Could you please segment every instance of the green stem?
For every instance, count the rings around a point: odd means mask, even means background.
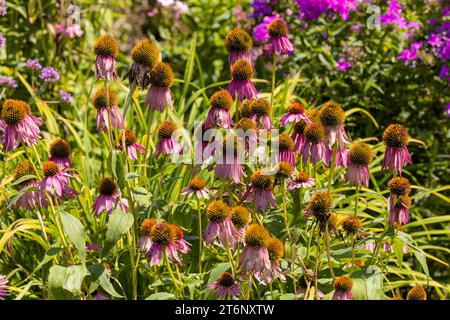
[[[228,243],[229,242],[225,242],[225,245],[227,253],[232,270],[233,274],[236,275],[236,268],[234,264],[234,261],[230,247]]]
[[[200,275],[202,272],[202,247],[203,243],[202,234],[202,217],[200,206],[200,201],[197,197],[197,206],[198,222],[198,226],[199,246],[199,263],[198,268]]]
[[[358,207],[359,195],[359,191],[360,189],[357,185],[355,188],[355,210],[354,212],[355,218],[358,214]]]
[[[284,180],[283,178],[282,185],[282,203],[283,207],[284,219],[285,226],[287,233],[289,239],[291,239],[291,236],[289,228],[287,213],[286,196],[286,185]]]
[[[334,171],[335,167],[337,152],[338,145],[337,142],[336,142],[333,147],[333,152],[332,159],[330,167],[330,170],[328,182],[328,193],[331,193],[331,189],[332,185]]]
[[[325,241],[326,250],[328,266],[329,266],[330,273],[334,281],[335,277],[331,259],[330,248],[330,237],[329,233],[328,220],[325,225],[324,239]]]
[[[169,274],[176,289],[179,294],[181,294],[180,288],[178,282],[175,277],[172,270],[171,266],[164,248],[163,249],[163,254],[164,260],[166,264]]]
[[[271,103],[273,107],[274,99],[275,81],[276,69],[276,60],[277,56],[275,52],[273,55],[272,68],[272,74],[271,91]]]

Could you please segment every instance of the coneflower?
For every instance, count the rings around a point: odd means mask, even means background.
[[[294,102],[289,106],[288,111],[287,113],[283,114],[280,120],[280,126],[283,127],[287,125],[287,124],[291,122],[295,122],[297,123],[301,121],[305,121],[308,125],[311,121],[307,115],[305,111],[305,108],[303,104],[298,102]]]
[[[332,199],[329,193],[320,191],[316,191],[311,198],[305,211],[305,215],[314,217],[312,218],[319,223],[321,231],[323,230],[331,215],[331,211],[333,207],[332,204]]]
[[[230,70],[235,63],[235,62],[241,59],[248,61],[249,63],[253,65],[253,60],[251,50],[253,45],[253,41],[250,35],[244,30],[240,28],[235,28],[230,30],[227,34],[225,38],[225,46],[229,54],[229,64]]]
[[[105,79],[109,81],[117,79],[115,58],[119,52],[119,48],[117,43],[115,39],[110,35],[103,35],[97,39],[94,45],[94,50],[96,57],[95,68],[96,66],[96,80]]]
[[[177,247],[178,251],[185,254],[189,252],[190,250],[189,246],[192,245],[184,239],[184,233],[183,229],[179,226],[175,224],[170,224],[175,234],[175,243]]]
[[[345,113],[341,105],[333,100],[330,100],[323,105],[319,112],[318,116],[322,125],[323,125],[325,132],[325,143],[331,150],[337,142],[337,153],[336,166],[346,166],[347,156],[346,154],[341,154],[346,152],[346,146],[349,142],[349,139],[345,131],[344,125],[345,119]]]
[[[270,118],[270,115],[272,110],[272,106],[264,97],[259,99],[253,99],[250,105],[252,114],[250,118],[257,123],[258,128],[263,129],[269,130],[274,128],[273,124]]]
[[[350,184],[358,187],[363,186],[368,187],[370,174],[369,169],[369,165],[372,161],[373,157],[373,152],[371,147],[367,144],[359,142],[352,145],[349,152],[348,157],[348,161],[347,178]]]
[[[391,124],[385,129],[383,136],[383,140],[386,146],[386,150],[382,164],[382,169],[388,169],[394,171],[400,175],[402,174],[402,170],[406,163],[412,164],[411,156],[407,148],[407,145],[409,138],[406,128],[401,125],[397,124]]]
[[[295,157],[293,152],[294,146],[294,142],[292,138],[288,135],[284,133],[283,133],[278,136],[278,141],[279,149],[277,157],[277,161],[282,161],[290,163],[295,169]]]
[[[265,227],[259,224],[251,224],[245,233],[244,241],[245,245],[239,257],[239,263],[238,268],[241,278],[257,274],[259,275],[271,268],[271,263],[267,247],[270,236]]]
[[[275,238],[270,238],[267,242],[267,248],[269,256],[270,264],[270,268],[265,270],[260,274],[255,274],[255,278],[256,278],[262,283],[267,284],[278,278],[282,281],[286,280],[285,276],[282,270],[280,265],[280,261],[284,254],[284,248],[283,244],[279,239]]]
[[[294,142],[294,151],[301,153],[301,152],[306,141],[304,137],[304,130],[308,124],[306,121],[302,120],[294,124],[293,129],[294,132],[291,137]]]
[[[40,195],[39,191],[33,190],[27,191],[23,191],[29,189],[34,189],[39,187],[39,181],[35,178],[31,178],[16,184],[17,189],[23,193],[18,197],[13,198],[12,204],[16,207],[21,207],[26,210],[30,210],[34,209],[40,205]],[[28,159],[17,164],[15,168],[14,175],[14,181],[16,182],[23,178],[27,176],[36,176],[36,172],[32,164]]]
[[[232,78],[227,88],[233,99],[239,99],[241,102],[245,99],[250,99],[256,96],[257,92],[255,87],[251,80],[254,74],[254,70],[251,64],[247,61],[243,59],[238,59],[233,65],[231,69],[231,74]]]
[[[250,222],[251,222],[251,215],[248,209],[242,206],[236,206],[231,209],[231,216],[230,218],[233,223],[233,224],[238,231],[242,237],[242,240]]]
[[[240,105],[239,109],[239,113],[242,118],[250,118],[252,115],[251,104],[252,104],[254,99],[248,99],[250,100],[245,99]]]
[[[407,293],[407,300],[427,300],[427,296],[426,292],[422,286],[420,285],[418,285],[413,288]]]
[[[260,168],[251,175],[250,184],[247,188],[246,192],[243,196],[243,200],[246,202],[254,201],[256,209],[260,209],[265,212],[269,206],[276,207],[276,202],[272,191],[274,182],[272,176],[262,174]]]
[[[205,128],[210,128],[218,126],[223,128],[230,129],[234,125],[230,115],[230,111],[233,105],[233,99],[230,94],[227,90],[220,90],[212,95],[210,99],[210,109],[204,124]]]
[[[244,139],[245,143],[245,147],[247,151],[252,151],[257,144],[258,140],[258,134],[257,136],[258,128],[255,122],[255,121],[252,120],[248,118],[242,118],[235,124],[234,129],[238,137],[242,137]]]
[[[299,172],[296,176],[291,178],[288,183],[288,190],[291,191],[295,189],[302,188],[310,187],[314,185],[314,179],[310,177],[309,176],[306,172]]]
[[[214,240],[218,239],[223,246],[228,247],[226,246],[233,247],[237,244],[240,239],[240,235],[234,226],[230,218],[231,214],[231,209],[224,201],[220,200],[215,200],[210,203],[206,209],[206,215],[209,221],[205,231],[205,240],[207,244],[213,244]]]
[[[71,150],[71,148],[69,144],[65,139],[59,138],[58,138],[50,145],[49,152],[50,156],[49,160],[55,162],[60,168],[61,169],[67,168],[71,168],[72,164],[70,160]]]
[[[190,198],[194,195],[199,199],[209,199],[211,191],[207,188],[206,187],[206,183],[202,178],[198,177],[194,177],[189,183],[188,187],[184,188],[181,193],[181,195],[187,195],[188,198]]]
[[[288,28],[285,22],[281,18],[277,18],[268,25],[267,30],[269,37],[269,42],[271,45],[269,49],[266,49],[268,54],[272,54],[275,53],[279,55],[284,55],[293,53],[294,49],[293,45],[290,41],[288,37]]]
[[[280,182],[278,181],[288,180],[290,179],[294,171],[294,167],[288,162],[284,161],[281,161],[276,165],[275,182],[276,183]]]
[[[178,129],[170,120],[166,120],[160,124],[157,130],[158,139],[159,139],[155,154],[156,157],[163,152],[166,156],[175,153],[180,153],[182,149],[181,145],[179,144],[177,140],[172,137],[173,133]]]
[[[118,148],[119,150],[123,150],[123,146],[122,144],[123,138],[125,139],[125,145],[128,157],[132,160],[138,160],[137,156],[138,152],[142,154],[143,153],[145,152],[145,147],[137,142],[137,138],[132,130],[128,129],[125,129],[125,137],[124,137],[123,137],[123,131],[122,130],[119,136],[119,144]]]
[[[152,218],[148,219],[144,219],[141,224],[140,229],[139,248],[146,253],[148,253],[150,249],[152,244],[151,231],[153,227],[157,224],[156,220]]]
[[[390,192],[389,201],[389,212],[390,210],[389,225],[394,226],[397,224],[404,225],[410,223],[410,215],[409,210],[411,206],[411,200],[409,197],[409,193],[411,189],[408,179],[403,177],[393,177],[388,183],[388,187]]]
[[[124,198],[117,201],[121,193],[119,188],[117,184],[113,179],[109,177],[105,177],[100,181],[98,189],[100,193],[95,200],[92,206],[94,213],[99,217],[105,210],[109,215],[114,208],[119,208],[124,211],[128,211],[128,201]]]
[[[146,105],[151,107],[154,110],[164,111],[167,105],[173,110],[173,105],[171,93],[170,88],[172,86],[174,78],[173,72],[169,64],[162,62],[158,62],[150,71],[148,75],[151,86],[148,91],[145,103]]]
[[[215,166],[215,178],[220,178],[227,181],[232,181],[235,183],[239,183],[242,178],[246,176],[241,163],[242,158],[242,154],[244,151],[243,141],[239,140],[236,136],[226,136],[223,142],[222,149],[219,155],[218,154],[219,158]]]
[[[47,193],[49,196],[53,196],[57,199],[63,197],[71,199],[76,197],[77,193],[75,190],[69,187],[69,178],[71,177],[64,169],[60,169],[56,163],[52,161],[46,161],[42,166],[42,172],[44,177],[39,186],[39,190],[43,193]],[[43,203],[47,204],[45,194],[42,199]]]
[[[17,147],[22,142],[26,144],[37,144],[40,134],[40,130],[38,125],[43,124],[42,120],[31,116],[30,107],[25,101],[13,99],[6,99],[3,103],[0,112],[0,129],[3,133],[3,137],[2,142],[4,151],[11,151]]]
[[[135,83],[141,88],[146,88],[149,84],[149,80],[147,74],[154,66],[158,62],[160,57],[160,53],[156,42],[148,38],[144,38],[138,42],[132,50],[131,55],[133,61],[132,65],[130,69],[124,77],[128,77],[130,86]]]
[[[323,126],[319,123],[315,123],[313,122],[305,127],[303,135],[305,139],[303,146],[299,153],[302,154],[303,159],[303,163],[307,163],[308,159],[311,159],[312,164],[316,164],[318,162],[322,160],[325,165],[328,166],[331,160],[332,152],[324,143],[325,135],[325,130]]]
[[[357,234],[361,227],[361,221],[359,217],[353,215],[349,215],[345,217],[342,222],[342,229],[349,235],[353,235]]]
[[[224,272],[218,279],[209,285],[208,286],[209,289],[214,290],[216,291],[216,295],[218,298],[225,297],[229,295],[233,298],[234,297],[240,296],[242,293],[238,285],[236,280],[233,278],[232,274],[228,272]]]
[[[164,251],[169,261],[176,263],[182,267],[182,262],[177,252],[181,252],[177,244],[177,230],[175,230],[173,226],[165,222],[159,222],[152,227],[150,232],[151,242],[152,242],[149,250],[146,255],[149,258],[151,266],[160,265],[162,257]]]
[[[96,119],[97,127],[98,132],[106,131],[109,127],[109,122],[111,122],[111,127],[116,129],[117,128],[124,129],[124,121],[122,116],[117,107],[118,103],[118,98],[116,93],[108,87],[108,92],[103,86],[95,91],[91,99],[92,103],[97,110],[97,115]]]
[[[334,290],[335,290],[333,295],[332,300],[351,300],[353,299],[353,295],[352,291],[353,283],[352,279],[347,276],[342,276],[340,277],[335,279],[333,283]]]

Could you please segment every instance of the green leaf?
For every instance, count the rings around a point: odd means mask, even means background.
[[[133,225],[134,219],[132,214],[126,213],[119,209],[114,209],[109,217],[108,227],[106,233],[105,245],[103,249],[103,255],[105,255],[115,244],[131,227]]]
[[[118,293],[117,292],[114,288],[110,281],[110,276],[106,269],[105,269],[103,265],[99,264],[98,264],[87,266],[90,273],[92,280],[94,283],[98,283],[102,288],[104,290],[112,296],[118,298],[123,298],[123,296]]]
[[[403,252],[403,248],[405,244],[400,239],[396,239],[392,247],[394,251],[394,253],[397,259],[397,263],[400,268],[402,268],[403,261],[403,257],[404,253]]]
[[[172,300],[175,296],[174,294],[166,292],[157,292],[159,293],[155,293],[147,297],[145,300]]]
[[[126,161],[124,152],[118,152],[117,150],[113,150],[110,154],[108,158],[108,166],[110,170],[113,174],[114,179],[116,180],[120,188],[124,190],[126,182],[125,173],[125,165]]]
[[[49,287],[50,299],[65,300],[72,299],[74,295],[80,291],[83,279],[87,273],[83,265],[72,265],[68,267],[64,267],[59,265],[55,265],[50,268],[48,281]]]
[[[75,246],[82,256],[85,252],[86,235],[84,230],[84,226],[82,224],[77,218],[70,214],[63,211],[61,211],[61,219],[64,231],[68,236],[71,241]]]

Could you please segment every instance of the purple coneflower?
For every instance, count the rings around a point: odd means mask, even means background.
[[[292,138],[288,135],[284,133],[283,133],[278,136],[278,139],[279,149],[277,157],[277,161],[282,161],[290,163],[294,168],[295,166],[295,157],[293,151],[294,146],[294,142]]]
[[[269,35],[269,42],[271,45],[270,50],[267,52],[271,54],[275,53],[279,55],[285,55],[293,53],[294,49],[293,45],[288,38],[288,28],[285,22],[281,19],[277,18],[270,23],[267,28],[267,31]]]
[[[117,78],[115,57],[119,52],[119,48],[117,43],[115,39],[110,35],[103,35],[97,39],[94,45],[94,50],[96,57],[95,68],[96,66],[96,80],[105,79],[109,81],[116,80]]]
[[[265,227],[259,224],[251,224],[246,231],[244,239],[245,245],[239,257],[239,262],[238,269],[243,279],[246,276],[259,275],[271,268],[271,263],[267,246],[270,236]]]
[[[352,300],[353,298],[352,289],[353,285],[353,281],[347,276],[342,276],[340,277],[335,279],[333,283],[334,290],[335,290],[333,295],[332,300]]]
[[[220,200],[215,200],[210,203],[206,209],[206,215],[209,221],[205,231],[204,237],[207,244],[213,244],[214,240],[217,238],[223,246],[227,246],[234,247],[240,239],[240,235],[234,226],[230,218],[231,213],[231,209],[224,201]]]
[[[341,105],[337,103],[333,100],[330,100],[323,105],[319,112],[318,116],[322,125],[323,125],[325,132],[325,143],[329,148],[333,148],[334,144],[337,142],[338,146],[338,150],[343,150],[349,142],[349,140],[344,128],[345,117],[345,113]]]
[[[181,195],[185,195],[189,198],[190,198],[194,195],[199,199],[209,199],[211,191],[206,187],[206,183],[203,179],[199,177],[196,177],[190,180],[188,187],[184,188],[181,193]]]
[[[21,100],[10,99],[6,99],[3,103],[0,113],[0,129],[3,133],[3,138],[2,142],[4,151],[10,151],[14,149],[22,142],[28,144],[32,143],[37,144],[40,134],[40,130],[37,123],[42,124],[42,120],[30,115],[30,106],[25,102]]]
[[[251,215],[249,211],[245,207],[241,206],[236,206],[231,209],[231,216],[230,218],[233,223],[233,224],[240,234],[242,240],[244,239],[245,231],[247,230],[248,226],[251,221]]]
[[[251,118],[252,114],[251,105],[252,104],[254,99],[253,98],[248,100],[246,99],[240,104],[239,109],[239,113],[240,117],[245,118]]]
[[[91,99],[92,103],[97,110],[97,115],[96,120],[98,133],[107,130],[109,127],[109,122],[111,122],[112,128],[117,129],[117,128],[124,129],[124,121],[122,116],[117,107],[118,103],[118,95],[113,91],[109,87],[107,91],[103,86],[95,91]]]
[[[294,168],[289,162],[283,161],[276,163],[275,184],[276,184],[290,179],[294,171]]]
[[[218,126],[226,129],[230,129],[234,125],[229,112],[233,105],[233,99],[230,94],[227,90],[220,90],[212,95],[210,99],[210,109],[204,124],[205,128],[210,128]]]
[[[280,261],[284,254],[284,248],[283,244],[279,239],[275,238],[270,238],[267,242],[267,248],[269,256],[270,264],[270,269],[265,269],[260,273],[255,273],[255,278],[262,283],[267,284],[278,278],[282,281],[285,281],[286,279],[280,266]]]
[[[157,224],[156,220],[152,218],[148,219],[144,219],[141,224],[140,229],[139,248],[146,253],[148,253],[150,249],[152,244],[151,231],[153,227]]]
[[[156,42],[148,38],[144,38],[137,43],[131,52],[131,56],[133,61],[132,65],[130,69],[124,77],[128,77],[130,86],[135,82],[140,88],[144,88],[148,86],[149,80],[147,74],[158,62],[160,57],[160,53]]]
[[[313,178],[309,177],[309,175],[305,172],[299,172],[295,177],[291,178],[289,182],[287,187],[289,191],[300,188],[304,188],[313,186],[315,182]]]
[[[18,190],[23,193],[18,197],[13,198],[12,204],[16,207],[21,207],[24,209],[29,211],[34,209],[40,205],[40,201],[39,192],[35,190],[27,191],[28,188],[37,189],[39,185],[39,181],[35,178],[30,178],[15,185]],[[14,181],[16,182],[25,177],[26,176],[36,176],[36,171],[32,164],[28,159],[17,164],[14,173]]]
[[[178,251],[179,251],[185,254],[189,252],[190,250],[189,246],[192,245],[184,239],[184,233],[183,229],[179,226],[175,224],[170,224],[175,234],[175,242],[178,249]]]
[[[291,137],[294,142],[294,151],[301,153],[301,152],[306,141],[304,137],[304,130],[308,124],[306,121],[302,120],[301,121],[294,124],[293,129],[294,133]]]
[[[28,60],[25,65],[25,67],[29,69],[35,71],[35,70],[39,70],[43,67],[42,66],[37,60]]]
[[[305,211],[305,216],[312,216],[314,220],[318,223],[321,231],[325,229],[325,225],[329,220],[332,214],[332,199],[329,193],[320,191],[316,191],[312,196]]]
[[[229,65],[230,69],[238,60],[242,59],[247,61],[253,65],[253,60],[251,50],[253,45],[253,41],[250,35],[244,30],[240,28],[234,28],[229,31],[226,36],[224,42],[227,50],[229,54]]]
[[[216,290],[216,296],[219,298],[230,295],[232,298],[235,297],[239,296],[242,294],[237,282],[233,277],[231,273],[227,272],[224,272],[219,278],[218,280],[214,282],[209,285],[208,286],[209,289]]]
[[[71,150],[71,148],[69,144],[65,139],[59,138],[58,138],[50,145],[49,152],[50,156],[49,160],[54,162],[58,165],[60,169],[71,168],[72,164],[70,160]]]
[[[407,145],[409,137],[405,127],[398,124],[391,124],[385,129],[383,136],[383,140],[386,146],[386,150],[382,164],[382,169],[388,169],[394,171],[400,175],[402,174],[402,170],[406,163],[412,164],[411,156],[407,148]]]
[[[348,167],[349,150],[347,148],[343,148],[343,149],[338,148],[336,154],[335,168],[336,167]]]
[[[242,118],[236,123],[234,127],[234,131],[235,131],[237,136],[244,139],[245,143],[245,149],[250,152],[254,149],[257,144],[258,140],[258,134],[257,136],[258,129],[256,123],[252,120],[248,118]]]
[[[5,297],[9,296],[9,292],[8,285],[7,286],[8,281],[4,275],[0,275],[0,300],[4,300]]]
[[[373,158],[373,152],[371,147],[367,144],[359,142],[352,145],[349,152],[348,156],[348,160],[347,179],[350,184],[358,187],[363,186],[368,187],[369,183],[369,165]]]
[[[151,229],[150,235],[151,239],[151,246],[146,255],[150,260],[150,265],[153,266],[158,265],[161,263],[163,252],[165,253],[169,261],[169,262],[176,263],[181,266],[183,265],[178,253],[182,251],[179,248],[176,239],[177,235],[175,230],[172,225],[165,222],[159,222],[154,225]]]
[[[122,199],[116,202],[117,199],[120,195],[120,190],[116,182],[112,178],[106,177],[100,181],[99,186],[99,191],[100,193],[95,200],[92,206],[92,208],[97,216],[100,216],[105,210],[109,215],[114,208],[118,208],[122,209],[128,205],[126,199]],[[127,211],[126,209],[122,211]]]
[[[220,178],[227,181],[232,181],[235,183],[239,183],[242,178],[246,176],[241,163],[241,156],[244,151],[243,141],[234,136],[230,137],[226,137],[223,142],[223,145],[221,152],[219,152],[217,162],[215,166],[215,178]],[[243,143],[241,146],[239,142]]]
[[[173,133],[178,129],[169,119],[161,123],[157,130],[158,139],[159,139],[155,154],[155,157],[162,153],[167,156],[168,155],[181,152],[182,148],[178,141],[172,137]]]
[[[304,136],[305,140],[301,150],[299,152],[303,158],[303,163],[307,163],[308,159],[311,159],[312,164],[316,164],[318,162],[322,160],[325,165],[328,166],[331,160],[332,152],[324,143],[325,135],[325,131],[323,126],[319,123],[313,122],[305,127],[304,132]]]
[[[276,207],[276,203],[272,191],[274,181],[272,175],[266,175],[262,174],[260,168],[251,175],[250,184],[247,188],[247,190],[243,197],[244,202],[248,202],[255,201],[255,209],[261,209],[262,211],[266,211],[268,207]]]
[[[270,103],[264,98],[258,99],[253,99],[250,104],[252,116],[249,118],[255,121],[259,129],[265,129],[269,130],[274,129],[274,127],[270,117],[272,111],[272,107]]]
[[[255,87],[251,80],[254,73],[254,70],[251,64],[247,61],[243,59],[238,59],[233,65],[231,69],[231,74],[232,78],[227,88],[233,99],[239,99],[241,102],[245,99],[250,99],[256,96],[257,92]]]
[[[407,300],[427,300],[427,294],[424,288],[420,285],[417,285],[407,292]]]
[[[280,120],[280,126],[283,127],[287,125],[287,124],[291,122],[295,122],[297,123],[303,120],[307,124],[311,123],[311,121],[305,112],[305,108],[302,103],[295,102],[290,105],[290,106],[287,113],[283,114]]]
[[[125,145],[128,157],[132,160],[138,160],[138,152],[140,153],[144,153],[145,151],[145,147],[137,142],[137,138],[132,130],[128,129],[125,129],[125,137],[123,137],[123,132],[122,130],[119,136],[119,144],[118,148],[119,150],[123,150],[122,139],[125,138]]]
[[[150,107],[154,110],[164,111],[167,105],[173,110],[173,105],[171,93],[170,88],[172,86],[174,78],[173,72],[169,64],[162,62],[158,62],[150,71],[148,75],[151,86],[148,90],[147,96],[145,101],[145,105]]]
[[[389,225],[395,228],[398,224],[403,225],[410,223],[410,216],[409,209],[411,206],[411,199],[409,198],[409,194],[411,189],[410,184],[408,179],[403,177],[393,177],[388,183],[388,188],[390,192],[389,201],[389,212],[390,210]]]
[[[60,78],[60,76],[58,72],[55,68],[51,67],[45,67],[43,68],[42,68],[39,78],[43,80],[45,82],[51,82],[53,83],[59,80]]]
[[[52,161],[46,161],[42,166],[42,170],[44,178],[40,183],[39,187],[40,191],[44,194],[43,199],[43,203],[47,203],[45,196],[45,193],[49,195],[49,196],[53,196],[57,199],[63,197],[71,199],[76,197],[77,191],[73,189],[68,186],[69,182],[69,177],[72,177],[63,169],[59,169],[58,164]]]

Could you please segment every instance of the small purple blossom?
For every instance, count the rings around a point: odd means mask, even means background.
[[[4,76],[0,77],[0,87],[9,88],[16,88],[17,86],[17,85],[16,81],[12,78],[8,76]]]
[[[444,112],[447,118],[450,118],[450,101],[444,108]]]
[[[250,17],[255,19],[262,18],[271,14],[273,9],[272,6],[277,3],[277,1],[271,0],[253,0],[253,1],[250,5],[250,6],[253,10],[253,11],[250,15]]]
[[[415,65],[415,61],[419,55],[419,49],[422,47],[423,43],[421,42],[412,42],[410,48],[402,51],[401,55],[397,57],[397,60],[403,60],[403,63],[407,66],[408,62],[412,62],[413,67]]]
[[[278,18],[277,16],[268,16],[264,18],[264,20],[253,29],[253,36],[255,40],[256,41],[265,42],[267,41],[269,37],[268,33],[267,28],[271,22]]]
[[[45,81],[46,82],[51,82],[53,83],[59,80],[60,78],[58,71],[54,68],[50,67],[44,67],[41,72],[40,76],[38,77]]]
[[[62,90],[58,90],[58,94],[60,95],[61,101],[71,104],[69,103],[72,103],[73,99],[71,94],[66,92]]]
[[[345,57],[341,57],[336,63],[336,68],[337,66],[338,71],[342,72],[346,72],[349,67],[350,69],[351,65],[351,64],[347,61]]]
[[[6,45],[6,38],[4,37],[3,36],[1,32],[0,33],[0,49],[5,47]]]
[[[36,60],[28,60],[25,65],[26,68],[33,70],[38,70],[42,69],[42,65]]]

